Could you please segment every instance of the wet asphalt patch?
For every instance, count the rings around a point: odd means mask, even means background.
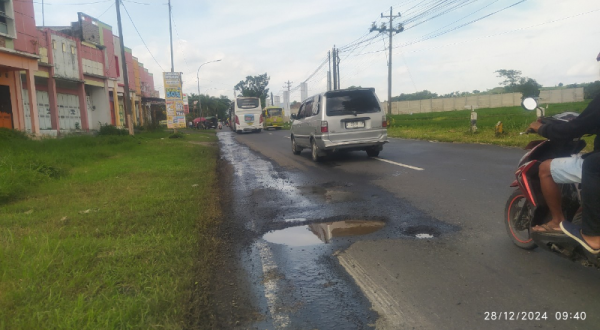
[[[241,257],[241,261],[255,296],[255,307],[264,317],[253,324],[242,325],[243,328],[332,328],[341,329],[372,328],[378,316],[371,308],[371,304],[351,277],[340,264],[334,253],[344,250],[356,241],[365,240],[434,238],[456,231],[459,229],[433,218],[371,183],[369,177],[350,175],[343,171],[343,164],[337,161],[332,165],[318,164],[306,172],[286,170],[235,140],[233,134],[220,133],[221,156],[233,166],[231,213],[234,218],[229,221],[238,221],[254,238]]]

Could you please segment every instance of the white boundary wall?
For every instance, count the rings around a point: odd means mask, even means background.
[[[392,102],[392,114],[401,114],[420,113],[450,111],[470,109],[472,105],[475,109],[486,108],[520,106],[522,97],[522,93],[508,93],[506,94],[472,95],[464,97],[442,98],[408,101]],[[584,92],[582,87],[579,88],[548,90],[541,91],[540,96],[539,103],[554,103],[577,102],[583,101]],[[387,110],[387,102],[381,102],[382,109]]]

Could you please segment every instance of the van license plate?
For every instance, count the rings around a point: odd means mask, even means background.
[[[254,115],[252,114],[246,114],[244,118],[246,122],[250,122],[254,121]]]
[[[365,126],[365,125],[364,121],[356,121],[354,122],[346,122],[346,128],[364,128]]]

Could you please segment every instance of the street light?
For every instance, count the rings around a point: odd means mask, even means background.
[[[212,63],[221,61],[221,59],[217,59],[219,60],[215,60],[203,63],[204,64],[201,64],[197,71],[198,90],[198,98],[199,96],[198,104],[200,111],[200,118],[202,113],[201,103],[200,92],[199,75],[199,71],[202,66],[209,63]]]

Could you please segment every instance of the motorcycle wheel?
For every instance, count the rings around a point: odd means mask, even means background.
[[[537,247],[531,236],[531,214],[530,210],[531,206],[521,191],[517,189],[510,196],[507,201],[504,214],[504,221],[507,232],[514,244],[523,249],[527,250],[531,250]]]

